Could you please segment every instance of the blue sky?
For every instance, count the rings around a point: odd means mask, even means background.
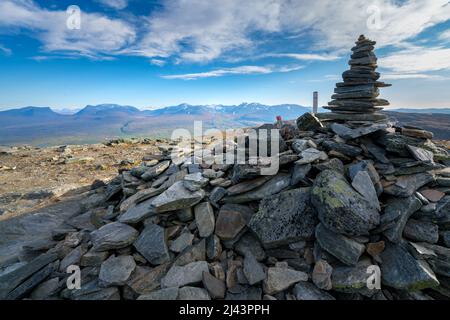
[[[393,107],[450,107],[450,3],[446,0],[395,1],[391,0],[349,0],[345,1],[327,0],[113,0],[0,0],[0,109],[28,106],[49,106],[55,109],[66,108],[81,108],[88,104],[113,103],[132,105],[142,108],[152,108],[183,103],[200,104],[238,104],[242,102],[258,102],[268,104],[295,103],[311,106],[312,91],[319,91],[320,102],[323,106],[329,101],[335,84],[346,69],[351,47],[359,34],[363,33],[377,42],[376,52],[382,79],[394,85],[382,90],[381,97],[389,100]],[[77,15],[66,11],[70,5],[77,5],[81,9],[79,29],[67,28],[67,21],[76,22]]]

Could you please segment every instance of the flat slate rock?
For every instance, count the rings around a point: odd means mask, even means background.
[[[266,275],[263,267],[256,259],[253,255],[252,253],[248,253],[245,257],[244,260],[243,271],[247,280],[250,285],[254,285],[259,282],[263,281],[266,277]]]
[[[167,245],[167,241],[164,228],[160,227],[159,225],[153,224],[148,224],[141,233],[138,238],[134,243],[134,246],[138,252],[144,256],[147,261],[154,265],[159,265],[169,261],[170,259],[169,251]]]
[[[334,291],[346,293],[357,293],[361,294],[365,296],[371,296],[376,293],[376,289],[371,290],[367,286],[368,280],[372,273],[368,272],[368,267],[372,265],[370,259],[361,259],[356,266],[339,266],[334,268],[332,276],[332,288]],[[384,274],[382,272],[382,277]]]
[[[239,233],[247,224],[251,217],[253,212],[249,207],[237,204],[225,204],[220,210],[217,218],[216,225],[215,234],[223,240],[231,240],[235,238]]]
[[[185,286],[185,287],[180,288],[178,292],[178,300],[211,300],[211,298],[209,295],[208,291],[204,289],[196,287]]]
[[[387,286],[402,290],[415,291],[438,286],[439,282],[428,264],[422,260],[417,260],[401,245],[387,243],[385,250],[380,255],[383,262],[381,265],[382,277],[382,283]]]
[[[159,213],[181,209],[193,206],[198,203],[204,198],[205,194],[204,190],[200,190],[193,192],[185,188],[182,181],[177,181],[170,187],[165,191],[153,200],[152,205],[154,206],[155,212]]]
[[[205,261],[196,261],[188,264],[184,266],[177,266],[175,265],[171,267],[165,276],[161,281],[161,288],[176,287],[181,287],[192,284],[200,283],[203,278],[203,272],[209,272],[208,263]]]
[[[328,252],[345,264],[351,266],[353,266],[357,264],[361,255],[364,253],[365,249],[364,245],[350,238],[343,235],[337,234],[331,231],[326,228],[321,224],[319,224],[316,229],[316,238],[321,247]]]
[[[300,188],[283,192],[263,199],[260,204],[259,211],[252,216],[248,227],[257,235],[264,247],[271,248],[296,242],[300,240],[310,239],[314,234],[314,229],[317,222],[316,213],[310,204],[310,188]]]
[[[309,282],[299,282],[294,286],[293,293],[297,299],[298,300],[336,300],[334,297],[325,291],[321,290],[318,288],[313,284]]]
[[[226,203],[244,203],[253,201],[260,200],[265,197],[278,193],[290,186],[291,175],[286,173],[279,173],[261,186],[248,192],[239,195],[229,196],[226,197],[222,200]]]
[[[315,207],[321,222],[330,230],[339,233],[351,236],[362,235],[366,235],[379,224],[380,216],[377,209],[373,208],[365,199],[350,186],[343,175],[335,171],[329,170],[325,170],[319,174],[314,182],[311,192],[311,204]]]
[[[103,287],[117,286],[121,286],[125,284],[130,277],[136,266],[136,264],[132,256],[126,255],[128,256],[118,256],[116,257],[112,256],[103,262],[100,269],[99,278],[99,285]]]
[[[327,140],[322,143],[322,146],[327,150],[331,150],[339,152],[347,156],[351,157],[355,157],[359,155],[362,151],[362,149],[358,147],[343,143],[335,142],[336,141]]]
[[[296,283],[302,281],[308,281],[308,276],[306,273],[287,268],[274,267],[270,267],[267,271],[267,276],[263,283],[263,288],[265,293],[271,295],[285,290]]]
[[[211,235],[214,231],[215,227],[215,221],[214,210],[209,202],[203,202],[198,204],[194,207],[194,211],[196,224],[198,228],[200,237],[207,237]]]
[[[385,207],[384,212],[381,218],[381,226],[388,225],[392,225],[391,227],[384,231],[384,235],[392,242],[397,243],[401,241],[404,228],[408,220],[414,212],[418,211],[422,207],[422,202],[415,196],[411,196],[407,198],[395,198],[388,201]]]
[[[125,224],[118,222],[113,222],[103,226],[97,230],[91,233],[91,240],[93,244],[92,250],[97,251],[103,251],[119,249],[123,248],[133,243],[136,239],[138,235],[138,231],[131,227]]]
[[[433,181],[434,179],[434,175],[428,172],[425,172],[412,175],[407,175],[398,177],[395,183],[383,189],[386,194],[387,194],[399,197],[408,197],[414,194],[414,192],[423,186]]]
[[[433,244],[437,243],[439,239],[439,230],[438,225],[431,222],[412,219],[409,219],[405,226],[403,231],[403,235],[407,238],[413,241],[421,242],[425,242]]]
[[[380,211],[380,206],[377,193],[373,184],[372,180],[367,171],[360,170],[362,171],[357,172],[352,181],[352,187],[362,195],[369,203],[373,207]]]
[[[203,276],[202,281],[203,285],[207,291],[208,291],[211,298],[216,299],[223,299],[225,296],[226,289],[225,282],[216,278],[208,272],[203,272]]]
[[[144,201],[130,208],[123,214],[119,217],[118,221],[124,223],[134,224],[139,222],[151,216],[156,214],[152,205],[153,198],[148,200]]]

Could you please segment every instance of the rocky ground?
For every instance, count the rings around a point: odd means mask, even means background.
[[[154,153],[158,150],[156,146],[159,142],[155,140],[137,139],[122,139],[120,140],[113,140],[103,144],[61,146],[45,148],[38,148],[27,146],[9,148],[5,147],[0,147],[0,220],[10,218],[51,203],[68,192],[85,188],[89,189],[93,182],[97,180],[106,182],[117,175],[120,171],[137,165],[148,155]]]
[[[169,155],[175,146],[158,142],[158,149],[134,167],[123,170],[106,184],[98,183],[51,206],[0,222],[0,299],[187,299],[348,300],[448,299],[450,295],[450,157],[447,149],[432,142],[430,133],[416,128],[401,128],[389,123],[371,124],[353,128],[334,122],[321,124],[314,116],[306,115],[297,121],[298,126],[286,124],[281,130],[279,159],[281,167],[276,175],[261,176],[264,161],[256,165],[207,163],[215,157],[203,159],[199,165],[191,152],[179,151],[181,163],[174,163]],[[69,290],[66,285],[69,265],[81,266],[81,290]],[[369,279],[375,267],[381,271],[381,288],[368,287]],[[204,147],[211,149],[218,143],[212,139]],[[237,149],[236,141],[230,140],[225,144]]]

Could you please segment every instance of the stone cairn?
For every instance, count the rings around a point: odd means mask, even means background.
[[[306,113],[297,120],[298,127],[285,123],[281,129],[278,173],[268,176],[261,175],[261,165],[239,164],[211,164],[214,155],[196,164],[196,155],[188,151],[180,154],[181,161],[173,162],[170,155],[176,142],[161,144],[159,153],[146,156],[138,167],[123,171],[107,184],[96,183],[91,190],[80,195],[82,207],[78,214],[55,227],[51,234],[23,243],[22,248],[0,258],[0,299],[66,299],[81,300],[154,299],[301,300],[370,299],[377,300],[450,299],[450,154],[431,139],[433,134],[418,128],[391,126],[379,123],[353,128],[341,123],[320,121]],[[66,285],[70,265],[81,267],[81,290],[70,290]],[[20,228],[16,224],[8,232],[7,221],[0,221],[3,245],[20,230],[30,230],[24,225]],[[217,140],[205,139],[204,147],[216,150]],[[378,267],[381,273],[381,288],[372,281]],[[239,147],[233,138],[224,143],[233,150]],[[264,125],[264,129],[273,129],[276,125]]]
[[[353,53],[349,62],[350,68],[342,74],[343,82],[337,83],[332,99],[325,108],[333,112],[319,115],[320,120],[346,121],[345,122],[383,121],[387,119],[386,115],[378,113],[385,106],[389,105],[388,101],[383,99],[379,99],[379,88],[391,86],[391,85],[378,81],[380,74],[375,71],[377,67],[377,58],[373,52],[376,42],[368,39],[362,34],[356,42],[356,46],[351,49]]]

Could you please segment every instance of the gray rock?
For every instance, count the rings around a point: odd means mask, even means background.
[[[182,251],[186,248],[191,245],[194,238],[194,234],[193,236],[189,231],[186,231],[181,233],[181,234],[177,239],[173,240],[170,246],[170,250],[174,252],[178,253]]]
[[[250,285],[253,285],[264,280],[266,277],[264,269],[261,264],[259,264],[255,257],[254,257],[252,253],[248,253],[245,257],[244,262],[243,271],[247,280]]]
[[[199,261],[195,262],[192,262],[184,266],[179,266],[175,265],[170,268],[166,275],[161,281],[161,288],[174,287],[180,287],[201,282],[203,277],[203,272],[209,272],[208,263],[205,261]]]
[[[198,172],[196,173],[189,174],[185,176],[183,181],[184,187],[193,192],[197,191],[204,187],[208,184],[209,180],[208,178],[203,177],[202,172]]]
[[[426,150],[425,149],[409,145],[406,146],[407,149],[416,160],[426,163],[434,163],[434,155],[432,151]]]
[[[411,219],[409,219],[405,226],[403,231],[403,235],[407,238],[411,240],[420,242],[437,243],[439,239],[439,233],[438,226],[432,222],[422,221]]]
[[[149,199],[134,206],[128,209],[124,214],[119,217],[118,221],[122,223],[125,223],[134,224],[144,220],[156,214],[153,207],[152,208],[152,203],[153,199]]]
[[[373,274],[368,272],[368,267],[372,265],[370,259],[363,259],[355,266],[350,267],[348,266],[339,266],[334,268],[332,276],[332,288],[334,291],[346,293],[358,293],[362,294],[366,296],[371,296],[376,293],[376,289],[370,290],[367,285],[369,277]],[[382,277],[385,275],[382,273]]]
[[[169,167],[170,163],[170,161],[163,161],[150,168],[141,175],[141,178],[146,181],[148,181],[156,177],[162,173]]]
[[[40,284],[31,292],[30,297],[31,299],[36,300],[42,300],[47,299],[52,296],[56,294],[60,289],[60,283],[59,278],[52,278],[50,279],[45,281]]]
[[[160,265],[153,268],[137,266],[131,276],[127,282],[127,286],[131,288],[136,294],[142,295],[147,294],[153,291],[160,286],[161,279],[165,276],[170,267],[169,262],[164,264]]]
[[[103,287],[118,286],[124,285],[130,277],[136,266],[136,264],[132,256],[120,256],[116,257],[112,256],[105,260],[102,264],[100,269],[99,278],[99,285]]]
[[[343,143],[336,142],[329,140],[327,140],[322,143],[322,146],[327,150],[332,150],[337,151],[347,156],[351,157],[355,157],[359,155],[362,151],[362,149],[361,148],[350,145]]]
[[[262,292],[261,288],[257,287],[240,286],[238,289],[234,288],[233,292],[227,291],[226,295],[225,300],[261,300]]]
[[[120,205],[120,212],[124,212],[135,206],[140,203],[146,201],[146,200],[158,195],[164,191],[164,189],[162,188],[154,189],[156,188],[149,188],[137,192],[123,201]],[[147,202],[148,205],[152,202]]]
[[[440,234],[442,242],[447,248],[450,248],[450,231],[444,231]]]
[[[24,297],[47,278],[48,278],[53,271],[55,271],[55,265],[49,264],[34,274],[19,285],[10,292],[7,295],[4,299],[7,300],[16,300],[24,298]]]
[[[202,239],[201,241],[194,245],[187,248],[178,256],[174,262],[174,265],[183,266],[196,261],[202,261],[206,260],[206,243],[205,239]]]
[[[308,282],[298,282],[294,287],[294,288],[293,292],[297,299],[298,300],[334,300],[336,299],[325,291],[323,291],[316,287],[315,285]]]
[[[283,192],[263,199],[260,203],[259,211],[251,217],[249,228],[257,235],[264,247],[269,248],[296,242],[300,240],[311,238],[314,233],[314,229],[317,222],[315,210],[310,206],[310,188],[301,188]]]
[[[266,257],[266,256],[265,252],[260,243],[258,239],[253,236],[250,232],[248,232],[242,236],[236,244],[234,248],[235,251],[241,255],[245,257],[249,253],[253,255],[258,261],[263,261]]]
[[[185,286],[187,287],[180,288],[178,292],[178,300],[211,300],[211,299],[207,291],[201,288],[193,287]]]
[[[330,264],[326,261],[322,259],[316,262],[312,273],[312,280],[313,282],[319,289],[328,290],[332,289],[332,286],[331,277],[333,269]]]
[[[331,231],[326,228],[321,224],[319,224],[316,229],[316,238],[321,247],[325,250],[344,263],[348,265],[352,266],[356,265],[358,261],[360,256],[364,253],[365,247],[363,244],[359,243],[354,240],[343,235],[337,234]]]
[[[67,268],[71,265],[80,265],[80,261],[82,256],[86,253],[87,249],[84,245],[80,245],[69,252],[60,263],[59,270],[62,272],[66,272]]]
[[[293,186],[297,184],[306,178],[307,173],[308,174],[312,167],[311,164],[306,164],[302,165],[296,164],[293,169],[290,185]]]
[[[308,281],[308,276],[306,273],[287,268],[271,267],[267,271],[267,276],[263,283],[263,288],[265,293],[271,295],[285,290],[294,284],[301,281]]]
[[[381,130],[385,130],[388,126],[388,125],[384,123],[374,124],[367,126],[362,126],[354,129],[350,129],[350,128],[344,125],[338,123],[334,123],[331,125],[331,129],[337,134],[343,138],[347,140],[351,139],[355,139],[360,137],[374,133]]]
[[[291,149],[298,154],[299,154],[303,151],[309,148],[317,148],[317,146],[312,140],[302,139],[296,139],[292,142]]]
[[[134,246],[138,252],[144,256],[151,264],[156,265],[162,264],[170,260],[170,257],[166,241],[167,241],[164,228],[161,227],[155,224],[148,224],[145,228],[141,233],[138,239],[134,242]]]
[[[305,113],[296,120],[296,122],[297,126],[300,131],[313,131],[315,130],[323,127],[323,125],[317,117],[313,114],[309,112],[308,112],[306,113]]]
[[[198,204],[194,207],[195,219],[197,227],[199,231],[199,237],[208,237],[214,232],[215,224],[215,220],[214,211],[212,207],[209,202],[203,202]]]
[[[250,218],[253,212],[250,208],[242,205],[234,204],[226,204],[220,209],[216,224],[215,234],[223,240],[231,240],[235,238],[239,233],[246,225]]]
[[[387,194],[400,197],[408,197],[414,194],[416,190],[434,180],[434,175],[428,172],[425,172],[412,175],[405,175],[397,178],[396,183],[385,188],[384,187],[384,192]]]
[[[224,281],[218,279],[212,275],[208,272],[204,272],[203,275],[202,281],[203,285],[208,291],[211,298],[216,299],[223,299],[225,296],[226,287]]]
[[[159,213],[181,209],[185,208],[190,207],[198,203],[204,198],[205,194],[204,190],[199,190],[195,192],[192,192],[185,188],[182,181],[177,181],[170,187],[164,192],[154,199],[152,203],[155,209],[155,212]]]
[[[330,170],[334,170],[343,174],[344,172],[344,165],[341,160],[340,160],[336,158],[333,158],[327,161],[319,163],[314,165],[314,168],[318,170],[319,171]]]
[[[146,294],[141,295],[136,299],[139,300],[177,300],[178,296],[178,291],[180,290],[176,287],[172,287],[174,288],[167,288],[154,291]]]
[[[91,240],[93,244],[92,250],[97,251],[102,251],[113,250],[123,248],[133,243],[136,239],[138,235],[138,231],[131,227],[125,224],[117,222],[113,222],[103,226],[97,230],[91,233]]]
[[[367,171],[359,171],[352,180],[352,184],[353,188],[361,194],[369,203],[372,207],[380,211],[380,206],[378,198],[377,193],[370,177]]]
[[[417,260],[401,245],[387,243],[385,250],[380,255],[383,262],[381,265],[382,277],[382,283],[387,286],[402,290],[415,291],[438,286],[439,282],[428,264],[422,260]]]
[[[256,189],[239,195],[226,197],[223,201],[227,203],[242,203],[260,200],[266,197],[280,192],[290,186],[291,177],[290,174],[283,173],[279,173],[264,184]]]
[[[227,193],[227,189],[217,186],[219,187],[215,187],[211,192],[209,196],[209,199],[212,203],[217,204]]]
[[[244,181],[236,184],[228,188],[227,191],[228,195],[233,196],[231,195],[236,195],[250,191],[256,189],[256,188],[261,186],[267,182],[272,177],[268,176],[262,176],[255,179],[249,180]]]
[[[374,208],[358,193],[350,186],[342,174],[331,170],[325,170],[319,174],[314,182],[311,192],[311,202],[316,209],[320,220],[327,228],[335,232],[351,236],[360,235],[367,235],[371,229],[375,228],[379,224],[380,218],[378,211]]]
[[[384,213],[381,218],[381,225],[392,225],[391,227],[384,231],[384,235],[392,242],[397,243],[401,240],[404,228],[408,220],[414,212],[418,211],[422,205],[421,201],[415,196],[413,196],[406,198],[400,198],[389,200],[385,208]]]
[[[99,287],[97,280],[92,280],[86,284],[82,285],[81,289],[77,290],[71,290],[70,295],[70,299],[75,300],[94,300],[92,301],[101,300],[120,300],[120,293],[117,287],[113,287],[105,288]]]
[[[213,234],[214,235],[212,235],[206,239],[206,254],[209,260],[214,260],[218,259],[222,252],[222,247],[221,243],[220,238]]]
[[[100,266],[102,263],[109,255],[108,251],[103,251],[99,252],[91,250],[90,250],[81,257],[80,265],[83,266]]]
[[[318,160],[322,160],[323,161],[328,159],[328,155],[324,152],[318,150],[314,148],[308,148],[300,153],[300,155],[301,159],[296,161],[295,163],[299,165],[307,164],[310,163],[314,162]]]
[[[5,299],[10,292],[19,285],[26,279],[47,265],[51,263],[57,259],[57,255],[53,253],[45,253],[32,260],[32,261],[24,265],[20,266],[16,269],[0,276],[0,299]]]

